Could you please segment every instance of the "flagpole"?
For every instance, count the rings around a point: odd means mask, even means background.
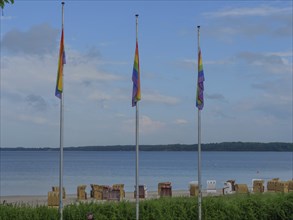
[[[201,220],[202,218],[202,193],[201,176],[201,111],[198,107],[198,219]],[[200,26],[197,26],[198,30],[198,54],[200,50],[200,30]]]
[[[139,111],[138,102],[136,102],[136,220],[139,220],[139,135],[138,137],[139,129]],[[136,43],[138,40],[138,14],[136,14]]]
[[[139,116],[138,105],[138,101],[136,104],[136,220],[139,220],[139,138],[138,134],[139,130]]]
[[[60,103],[60,153],[59,178],[59,208],[60,220],[64,219],[63,218],[63,131],[64,125],[63,127],[64,119],[64,108],[63,93],[64,89],[63,88],[63,81],[65,80],[62,80],[62,88],[63,90],[61,94]],[[63,32],[64,24],[64,2],[62,2],[62,30]],[[63,70],[62,73],[63,75]],[[63,76],[62,77],[63,79]]]

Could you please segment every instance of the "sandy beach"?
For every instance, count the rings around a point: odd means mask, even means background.
[[[0,199],[0,203],[3,204],[3,203],[10,204],[17,204],[19,205],[24,204],[28,205],[33,206],[47,205],[47,199],[48,199],[47,195],[43,195],[37,196],[30,195],[26,196],[1,196]],[[76,194],[68,194],[70,195],[66,195],[66,199],[63,200],[63,204],[66,205],[72,204],[76,204],[80,202],[108,202],[105,200],[98,200],[91,198],[86,199],[88,200],[78,200]],[[189,196],[189,191],[187,190],[173,190],[172,193],[172,197],[178,197],[185,196],[183,197]],[[158,193],[157,191],[148,191],[147,194],[147,198],[145,199],[154,199],[159,198]],[[126,191],[124,200],[127,201],[135,201],[134,194],[133,192],[127,192]],[[218,188],[217,193],[210,194],[208,194],[212,196],[221,195],[223,190],[219,189]],[[203,190],[203,196],[207,196],[206,190]]]

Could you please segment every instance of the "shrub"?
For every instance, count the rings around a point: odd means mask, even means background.
[[[265,220],[286,220],[293,219],[293,193],[284,194],[272,193],[267,194],[236,195],[213,197],[207,197],[203,198],[202,207],[202,219],[207,220],[219,220],[223,219],[244,220],[262,219]],[[140,220],[182,220],[197,219],[198,213],[198,205],[196,197],[178,197],[174,198],[165,198],[141,201],[139,205],[140,211]],[[122,202],[116,202],[94,203],[96,202],[74,204],[66,206],[63,211],[63,220],[81,220],[86,219],[86,215],[90,212],[94,214],[96,220],[131,220],[135,219],[136,207],[136,203],[124,201]],[[58,220],[58,209],[50,208],[43,206],[33,207],[21,204],[15,205],[0,205],[0,220],[9,220],[13,219],[22,220]]]

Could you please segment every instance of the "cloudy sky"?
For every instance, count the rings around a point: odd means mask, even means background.
[[[202,143],[208,143],[229,141],[266,142],[292,142],[292,1],[122,1],[69,1],[65,2],[65,46],[67,63],[64,67],[64,130],[64,146],[115,145],[135,144],[135,108],[131,107],[132,82],[131,80],[135,48],[135,13],[139,14],[139,23],[138,34],[141,75],[142,99],[139,104],[140,122],[140,144],[197,144],[197,110],[195,106],[195,98],[197,70],[197,25],[201,25],[200,39],[205,77],[205,104],[202,114]],[[17,1],[12,5],[6,5],[1,20],[1,147],[59,147],[59,99],[54,96],[56,79],[61,26],[61,1]]]

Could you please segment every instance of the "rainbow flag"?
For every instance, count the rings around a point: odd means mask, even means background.
[[[55,94],[55,96],[61,99],[61,95],[63,91],[63,65],[66,64],[65,54],[64,45],[64,32],[62,28],[61,40],[60,43],[59,60],[58,64],[57,79]]]
[[[140,80],[140,75],[139,60],[138,43],[136,40],[136,46],[134,62],[133,69],[132,79],[133,83],[132,103],[132,107],[136,106],[136,104],[140,99],[141,101],[141,97]]]
[[[204,105],[204,98],[203,94],[204,88],[204,74],[202,60],[201,54],[201,50],[199,48],[198,57],[198,79],[197,86],[196,103],[196,107],[200,110],[202,110]]]

